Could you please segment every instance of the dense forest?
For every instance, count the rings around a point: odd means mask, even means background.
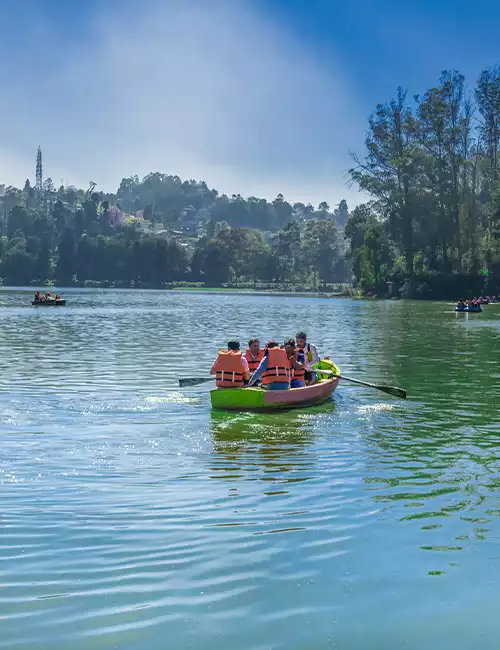
[[[42,163],[39,149],[37,164],[37,181],[33,187],[27,179],[23,190],[5,186],[1,192],[3,222],[0,244],[0,277],[5,285],[40,285],[53,281],[60,285],[102,285],[156,287],[184,283],[201,283],[208,286],[235,285],[282,286],[286,288],[324,288],[329,284],[350,280],[350,265],[346,258],[347,247],[342,234],[348,219],[348,206],[343,200],[333,212],[325,201],[315,209],[311,204],[289,203],[279,194],[273,202],[253,197],[245,199],[239,195],[228,196],[208,188],[205,182],[183,181],[178,177],[153,172],[140,181],[137,177],[123,179],[115,195],[98,192],[94,183],[85,191],[63,186],[56,190],[51,179],[42,180]]]
[[[55,188],[51,178],[43,180],[41,150],[37,152],[36,183],[27,180],[23,189],[0,186],[0,280],[5,284],[39,285],[54,282],[60,285],[170,286],[174,283],[200,283],[210,286],[266,285],[315,289],[352,281],[361,292],[386,295],[390,285],[394,293],[414,297],[455,298],[483,293],[500,293],[500,67],[483,70],[473,91],[467,91],[463,74],[444,71],[437,86],[410,100],[406,91],[398,89],[395,99],[377,106],[369,121],[365,155],[355,156],[350,179],[371,199],[350,211],[344,199],[333,209],[324,201],[315,208],[309,203],[289,203],[280,193],[272,203],[262,198],[220,195],[204,183],[159,173],[123,179],[116,194],[103,194],[93,182],[86,191],[71,187]]]

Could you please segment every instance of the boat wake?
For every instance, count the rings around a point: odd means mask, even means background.
[[[199,397],[189,397],[179,392],[175,391],[162,396],[150,396],[145,398],[145,402],[151,404],[171,403],[182,404],[197,404],[201,401]]]
[[[358,406],[356,410],[362,414],[367,414],[380,412],[391,411],[395,409],[397,405],[389,403],[376,403],[374,404],[366,404]]]

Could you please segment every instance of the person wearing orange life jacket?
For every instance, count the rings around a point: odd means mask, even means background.
[[[304,350],[296,347],[294,338],[285,339],[284,348],[290,365],[291,377],[291,388],[300,388],[305,386],[305,359]]]
[[[275,341],[269,341],[266,346],[263,359],[254,373],[249,383],[249,387],[255,384],[262,377],[262,387],[268,390],[288,390],[290,387],[290,365],[285,350],[279,347]]]
[[[216,384],[217,388],[240,388],[247,384],[250,378],[250,374],[247,361],[242,355],[239,341],[233,340],[228,342],[228,349],[219,351],[218,356],[211,369],[211,374],[216,375]]]
[[[249,367],[250,373],[254,373],[258,367],[260,363],[264,357],[264,349],[261,349],[260,342],[258,338],[253,338],[248,341],[248,348],[246,349],[245,356]]]

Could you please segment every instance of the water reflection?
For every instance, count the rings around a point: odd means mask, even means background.
[[[290,411],[281,413],[265,414],[244,413],[238,414],[212,411],[210,417],[214,448],[216,454],[210,467],[213,478],[229,480],[257,480],[274,483],[278,486],[305,481],[311,479],[316,460],[312,446],[315,439],[315,430],[318,425],[317,418],[333,412],[335,407],[334,402],[309,412]],[[288,493],[285,488],[277,487],[264,492],[268,496]]]

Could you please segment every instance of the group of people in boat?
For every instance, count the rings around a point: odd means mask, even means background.
[[[307,336],[305,332],[298,332],[294,338],[287,338],[281,347],[275,340],[269,341],[263,349],[258,338],[249,339],[246,351],[243,355],[238,340],[229,341],[227,349],[219,352],[217,358],[212,367],[211,374],[215,375],[217,388],[234,388],[249,387],[259,385],[268,390],[286,390],[292,388],[298,388],[314,384],[317,380],[317,375],[312,367],[320,361],[315,344],[307,342]]]
[[[459,300],[456,307],[459,310],[465,310],[469,308],[473,308],[479,309],[481,305],[497,302],[497,296],[487,296],[485,297],[481,296],[479,297],[474,297],[473,299],[463,300]]]
[[[61,297],[58,293],[54,298],[50,292],[45,292],[47,293],[43,294],[39,291],[38,290],[35,294],[35,299],[34,297],[35,302],[44,302],[56,300],[61,300]]]

